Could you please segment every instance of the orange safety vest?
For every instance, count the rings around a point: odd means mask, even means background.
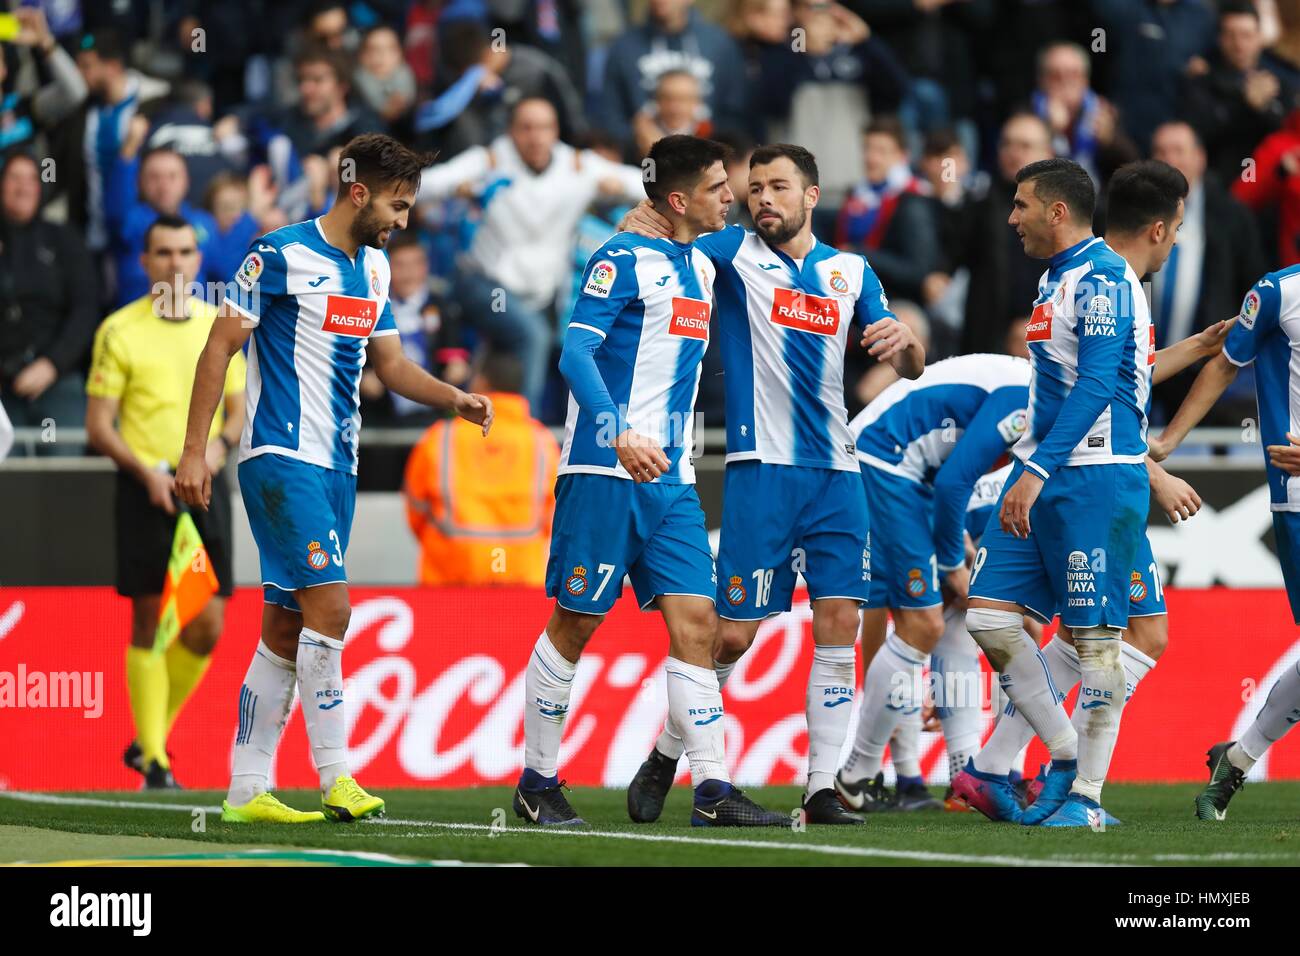
[[[483,438],[480,427],[462,419],[443,420],[432,425],[414,448],[407,463],[404,488],[409,525],[421,543],[420,581],[425,585],[543,585],[554,509],[554,488],[560,448],[548,430],[530,415],[527,401],[517,394],[493,393],[495,417],[490,436]]]

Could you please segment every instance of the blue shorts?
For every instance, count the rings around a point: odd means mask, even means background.
[[[1138,549],[1136,559],[1129,577],[1129,617],[1147,617],[1167,614],[1167,608],[1164,596],[1163,583],[1160,578],[1158,564],[1155,560],[1148,535],[1143,534]]]
[[[1300,625],[1300,512],[1277,511],[1272,514],[1276,549],[1295,623]]]
[[[929,487],[862,463],[861,470],[869,514],[874,516],[874,533],[869,540],[871,582],[867,608],[920,609],[941,606],[943,602],[933,540],[933,491]]]
[[[279,455],[266,453],[246,460],[238,465],[240,490],[253,536],[258,548],[265,602],[297,611],[301,610],[292,593],[299,589],[347,581],[344,558],[348,545],[355,507],[356,477],[346,472],[317,466]]]
[[[725,466],[723,517],[718,560],[717,606],[721,617],[732,620],[759,620],[790,609],[798,573],[804,575],[811,599],[846,598],[866,603],[871,583],[867,545],[869,527],[867,506],[859,474],[849,471],[740,461]]]
[[[578,473],[561,475],[556,482],[556,505],[546,579],[546,593],[567,610],[591,614],[607,614],[622,592],[624,575],[630,577],[639,606],[650,609],[660,595],[697,595],[713,601],[716,577],[702,508],[694,484],[640,483],[610,476]]]
[[[1003,497],[1023,473],[1023,464],[1015,464],[981,541],[972,570],[970,596],[1018,604],[1046,624],[1059,612],[1063,624],[1072,628],[1126,627],[1129,612],[1131,575],[1145,531],[1150,492],[1145,464],[1109,464],[1061,467],[1047,482],[1030,512],[1031,535],[1023,540],[1003,531],[997,518]]]

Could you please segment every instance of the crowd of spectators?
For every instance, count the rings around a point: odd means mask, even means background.
[[[0,36],[0,400],[15,426],[80,425],[88,351],[99,319],[150,290],[140,260],[144,231],[161,214],[192,223],[203,254],[200,282],[225,283],[255,235],[329,209],[339,148],[355,134],[382,130],[439,155],[424,177],[412,226],[392,242],[393,302],[408,355],[461,384],[488,350],[514,355],[531,413],[548,424],[563,421],[566,394],[555,361],[581,265],[642,193],[640,160],[658,137],[682,131],[717,138],[732,146],[733,222],[747,224],[745,174],[755,142],[797,141],[819,156],[822,192],[815,222],[820,239],[868,256],[898,311],[926,337],[930,359],[974,351],[1015,352],[1043,264],[1027,259],[1007,221],[1016,170],[1030,161],[1061,154],[1083,163],[1102,189],[1119,164],[1152,155],[1177,165],[1193,184],[1177,252],[1150,287],[1159,340],[1168,342],[1233,313],[1249,284],[1266,270],[1300,262],[1300,0],[562,0],[47,0],[17,6]],[[366,378],[363,411],[368,424],[428,424],[428,418]],[[845,384],[851,413],[888,381],[855,346]],[[707,424],[723,419],[717,347],[708,356],[699,405]],[[1167,414],[1190,380],[1184,375],[1160,389],[1155,416]]]

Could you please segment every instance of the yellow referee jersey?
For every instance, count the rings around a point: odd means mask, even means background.
[[[96,332],[87,391],[89,396],[119,399],[119,432],[130,450],[148,469],[165,460],[173,470],[177,465],[183,446],[196,365],[219,309],[197,299],[189,299],[187,320],[171,320],[154,314],[154,297],[148,294],[107,316]],[[234,356],[227,371],[224,392],[227,396],[244,392],[246,365],[241,351]],[[224,405],[218,408],[208,438],[217,437],[224,423]]]

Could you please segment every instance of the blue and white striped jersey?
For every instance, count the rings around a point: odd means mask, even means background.
[[[657,482],[691,484],[696,480],[690,451],[694,440],[694,408],[703,356],[709,339],[715,269],[693,246],[666,239],[651,239],[624,232],[608,240],[589,260],[566,333],[560,367],[571,389],[558,473],[602,474],[632,479],[616,457],[614,438],[628,428],[657,441],[672,465]]]
[[[733,226],[698,239],[695,246],[717,266],[717,302],[726,398],[727,462],[744,460],[851,471],[858,469],[844,401],[843,372],[845,347],[850,324],[894,317],[878,279],[864,258],[817,242],[801,263],[770,246],[755,233]]]
[[[240,444],[239,462],[264,453],[275,453],[318,466],[356,474],[359,423],[359,389],[368,337],[399,334],[389,304],[389,263],[383,250],[362,246],[354,259],[327,242],[316,219],[280,228],[254,240],[234,279],[225,290],[225,302],[241,313],[254,328],[248,345],[247,416]]]
[[[928,366],[917,380],[900,379],[887,388],[849,423],[856,440],[858,460],[870,466],[934,488],[934,544],[940,571],[950,571],[964,561],[964,513],[974,485],[1026,434],[1030,363],[1008,355],[974,354],[947,359]]]
[[[1256,389],[1260,420],[1261,446],[1291,444],[1286,433],[1300,431],[1300,275],[1300,263],[1266,275],[1253,286],[1244,299],[1237,322],[1227,335],[1223,351],[1224,358],[1238,366],[1256,363]],[[1300,477],[1293,477],[1270,463],[1264,453],[1272,511],[1300,511]]]
[[[1099,238],[1091,237],[1053,256],[1042,278],[1026,335],[1032,367],[1028,429],[1013,453],[1044,480],[1061,466],[1143,462],[1147,451],[1146,416],[1155,351],[1154,330],[1140,280],[1125,260]]]

